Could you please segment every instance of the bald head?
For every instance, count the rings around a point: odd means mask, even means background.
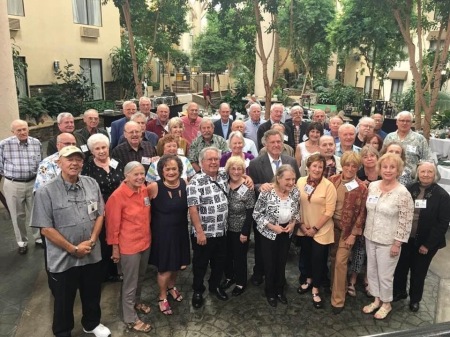
[[[20,142],[26,142],[28,138],[29,132],[28,123],[22,120],[18,119],[12,122],[10,127],[13,134],[17,137]]]
[[[56,146],[59,152],[63,147],[70,146],[76,146],[76,140],[72,133],[62,133],[57,136]]]

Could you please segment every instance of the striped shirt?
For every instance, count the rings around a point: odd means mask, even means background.
[[[0,174],[8,178],[17,179],[31,179],[36,176],[39,164],[42,158],[42,146],[39,140],[32,137],[28,137],[27,142],[21,143],[16,136],[13,136],[0,141]]]

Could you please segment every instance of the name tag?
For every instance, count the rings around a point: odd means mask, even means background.
[[[306,186],[305,184],[304,191],[309,195],[311,195],[315,188],[308,184]]]
[[[377,203],[379,199],[379,197],[377,196],[373,196],[369,195],[367,199],[367,203],[370,204],[377,204]]]
[[[98,203],[96,202],[90,202],[88,205],[88,214],[91,214],[97,211],[98,209]]]
[[[145,197],[144,200],[144,205],[146,206],[150,206],[150,201],[149,197]]]
[[[242,184],[238,190],[237,191],[238,195],[243,196],[244,196],[247,191],[248,191],[248,187],[243,184]]]
[[[357,184],[356,180],[353,180],[349,182],[344,185],[347,189],[347,191],[351,191],[357,188],[358,186],[358,182]]]
[[[290,209],[290,206],[288,200],[282,200],[280,204],[280,208],[285,209]]]
[[[118,165],[118,163],[115,159],[111,159],[110,162],[109,166],[113,168],[114,169],[116,169]]]
[[[141,160],[141,164],[146,165],[150,165],[151,163],[151,158],[147,157],[142,157]]]
[[[406,147],[406,151],[411,153],[415,153],[417,152],[417,148],[416,146],[408,145]]]
[[[80,146],[81,150],[84,152],[88,152],[89,150],[86,144],[84,144]]]
[[[427,200],[419,199],[421,200],[417,199],[419,200],[415,200],[415,208],[423,209],[426,208],[426,204]]]
[[[286,135],[284,135],[283,138],[286,143],[288,140],[288,136]]]
[[[308,140],[308,136],[305,134],[304,136],[303,134],[302,140],[304,141]]]
[[[182,156],[186,155],[184,153],[184,151],[182,148],[178,148],[177,150],[177,154]]]

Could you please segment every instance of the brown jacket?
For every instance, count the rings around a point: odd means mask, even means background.
[[[347,239],[350,234],[357,236],[362,235],[366,218],[366,201],[368,194],[367,188],[363,182],[356,177],[354,178],[358,184],[358,188],[345,192],[344,202],[342,210],[341,219],[339,223],[335,222],[335,226],[342,230],[344,240]],[[336,174],[327,179],[335,186],[336,190],[341,183],[342,178],[342,174]]]

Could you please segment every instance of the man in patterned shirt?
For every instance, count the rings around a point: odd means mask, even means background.
[[[199,158],[199,154],[204,148],[209,147],[215,147],[223,152],[228,150],[228,146],[226,140],[222,137],[214,134],[214,126],[213,122],[209,119],[205,119],[207,118],[201,120],[199,128],[200,128],[201,135],[194,140],[190,146],[189,153],[189,159],[196,172],[200,172]]]
[[[13,136],[5,139],[0,142],[0,178],[5,177],[4,186],[5,197],[10,212],[16,239],[18,246],[18,253],[22,255],[27,253],[28,238],[26,224],[29,224],[33,200],[33,188],[39,163],[42,157],[42,147],[39,140],[29,136],[29,131],[27,122],[20,120],[14,120],[11,124],[11,129]],[[38,229],[32,229],[36,244],[42,245],[42,241]]]
[[[412,117],[410,111],[403,111],[397,114],[396,119],[397,131],[388,134],[384,140],[383,145],[385,146],[394,141],[398,141],[403,145],[406,156],[405,166],[411,171],[415,168],[420,160],[425,160],[430,159],[430,152],[428,144],[424,136],[411,130],[412,122]]]
[[[205,289],[203,282],[209,263],[211,267],[211,272],[209,280],[209,291],[221,300],[227,300],[228,296],[219,286],[223,274],[226,256],[226,237],[228,210],[228,202],[227,198],[228,188],[228,177],[224,170],[219,168],[220,150],[214,147],[208,147],[201,150],[199,156],[199,161],[202,171],[194,176],[187,187],[187,200],[192,224],[193,272],[193,291],[192,304],[194,308],[200,308],[203,304],[203,293]]]

